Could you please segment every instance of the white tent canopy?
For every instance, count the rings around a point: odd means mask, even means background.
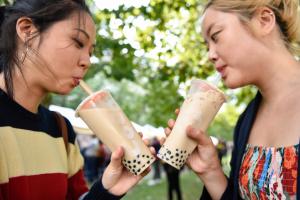
[[[92,135],[93,133],[88,127],[85,123],[81,118],[75,116],[75,112],[73,109],[59,106],[54,105],[50,105],[49,109],[53,111],[59,112],[61,114],[68,119],[71,123],[76,133],[81,134],[87,134]],[[158,128],[152,126],[148,124],[142,126],[134,122],[132,122],[132,123],[134,127],[138,132],[142,132],[145,138],[151,138],[156,137],[160,138],[164,136],[164,131],[162,127]]]

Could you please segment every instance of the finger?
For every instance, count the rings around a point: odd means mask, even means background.
[[[175,110],[175,113],[178,117],[180,110],[179,108],[178,108]]]
[[[207,134],[200,130],[197,130],[193,128],[190,126],[188,126],[186,132],[187,130],[187,135],[192,139],[196,141],[197,141],[198,144],[204,145],[211,144],[212,142],[210,138]]]
[[[169,136],[171,132],[171,129],[169,128],[165,128],[164,131],[167,137],[168,136]]]
[[[144,144],[147,146],[151,145],[150,144],[150,140],[148,139],[143,139]]]
[[[142,177],[146,176],[151,170],[151,165],[145,169],[140,175]]]
[[[170,119],[169,118],[168,123],[169,128],[173,128],[175,123],[175,120],[174,119]]]
[[[166,139],[167,138],[163,137],[159,139],[160,146],[161,145],[163,145]]]
[[[155,148],[151,146],[150,148],[149,148],[152,155],[156,155],[156,153]]]
[[[122,162],[121,161],[124,154],[124,149],[122,147],[118,147],[112,154],[111,156],[111,160],[110,164],[109,164],[112,170],[118,170],[123,167],[122,164]]]
[[[138,132],[139,135],[142,139],[143,137],[143,133],[142,132]]]

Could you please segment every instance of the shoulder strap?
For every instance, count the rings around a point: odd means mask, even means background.
[[[65,146],[67,154],[68,156],[69,151],[68,138],[68,134],[67,125],[64,118],[61,114],[57,112],[53,112],[55,116],[56,120],[60,130],[61,131]]]

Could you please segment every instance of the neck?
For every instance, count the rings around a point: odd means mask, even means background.
[[[296,95],[300,88],[300,63],[296,61],[292,55],[288,53],[281,52],[277,54],[273,53],[265,64],[261,66],[263,76],[262,74],[261,80],[257,81],[256,85],[259,89],[263,96],[264,102],[275,102],[287,96],[291,97],[292,96],[296,97],[300,96],[300,95]]]
[[[38,108],[44,97],[46,93],[40,90],[35,86],[34,82],[27,79],[25,79],[21,73],[15,72],[15,74],[13,77],[13,89],[14,97],[13,97],[16,102],[27,110],[33,113],[37,113],[38,112]],[[0,87],[6,92],[7,92],[5,86],[3,73],[0,76]]]

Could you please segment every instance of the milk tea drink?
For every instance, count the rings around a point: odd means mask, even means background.
[[[155,158],[151,153],[149,149],[143,142],[141,138],[137,132],[134,128],[132,124],[112,97],[108,91],[103,90],[93,94],[89,96],[80,104],[76,110],[76,115],[82,118],[89,127],[102,142],[107,145],[110,150],[113,151],[120,145],[124,147],[125,153],[124,157],[122,161],[124,166],[132,173],[136,175],[140,174],[150,165],[154,162]]]
[[[177,119],[171,133],[162,146],[158,153],[158,157],[172,166],[179,169],[185,164],[187,158],[190,154],[195,148],[197,144],[186,135],[186,130],[188,125],[190,125],[194,128],[206,131],[210,123],[214,118],[221,106],[225,100],[225,95],[218,89],[202,80],[197,79],[192,81],[191,87],[187,96],[181,108]]]

